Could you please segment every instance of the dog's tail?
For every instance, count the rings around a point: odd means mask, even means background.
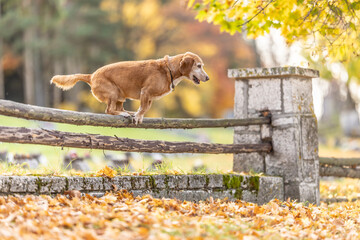
[[[90,86],[91,78],[91,74],[75,74],[71,75],[57,75],[52,78],[50,82],[51,83],[53,83],[58,87],[64,90],[68,90],[72,88],[78,81],[83,81],[89,84]]]

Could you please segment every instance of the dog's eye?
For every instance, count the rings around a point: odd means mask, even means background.
[[[201,68],[201,65],[197,65],[198,68]]]

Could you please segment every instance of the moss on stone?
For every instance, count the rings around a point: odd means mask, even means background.
[[[135,177],[131,176],[130,179],[131,188],[134,189],[135,189],[135,181],[136,181]]]
[[[67,177],[65,177],[65,190],[67,191],[69,188],[69,182]]]
[[[153,176],[149,175],[149,183],[151,188],[154,189],[156,188],[155,178]]]
[[[165,188],[167,191],[169,187],[168,186],[168,177],[166,174],[164,180]]]
[[[241,187],[241,184],[243,180],[243,176],[239,175],[223,175],[223,184],[226,188],[227,189],[236,189]]]
[[[223,178],[223,184],[227,190],[228,189],[230,188],[230,182],[229,184],[230,180],[230,175],[225,175],[224,173]]]
[[[239,200],[242,200],[242,190],[243,189],[240,188],[236,189],[236,190],[234,194],[234,197]]]
[[[38,177],[36,180],[37,188],[37,192],[40,192],[40,190],[42,186],[42,182],[40,178]]]
[[[239,175],[232,175],[230,178],[229,184],[232,189],[237,189],[241,187],[241,184],[243,180],[243,176]]]
[[[205,181],[206,181],[205,185],[206,183],[205,187],[207,188],[209,184],[209,179],[208,175],[205,175]]]
[[[250,176],[248,179],[249,186],[250,188],[249,190],[255,191],[257,194],[259,190],[260,181],[260,177],[258,176]]]
[[[241,200],[242,198],[242,194],[243,190],[242,183],[244,179],[245,178],[241,175],[223,175],[223,185],[224,185],[226,189],[234,189],[235,191],[233,194],[234,198]],[[223,191],[222,189],[221,192]]]

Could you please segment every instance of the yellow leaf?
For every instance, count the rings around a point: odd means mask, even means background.
[[[113,169],[107,166],[105,166],[105,167],[99,170],[96,174],[96,176],[101,176],[105,177],[104,176],[112,178],[115,177],[117,172]]]
[[[189,8],[191,8],[195,1],[196,0],[189,0],[187,6]]]

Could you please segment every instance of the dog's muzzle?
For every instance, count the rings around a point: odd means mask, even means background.
[[[194,75],[193,74],[193,79],[192,79],[195,84],[200,84],[200,80]]]
[[[192,79],[195,84],[200,84],[201,81],[203,82],[207,82],[209,79],[210,78],[206,75],[205,79],[201,78],[201,80],[199,78],[194,75],[193,75]]]

